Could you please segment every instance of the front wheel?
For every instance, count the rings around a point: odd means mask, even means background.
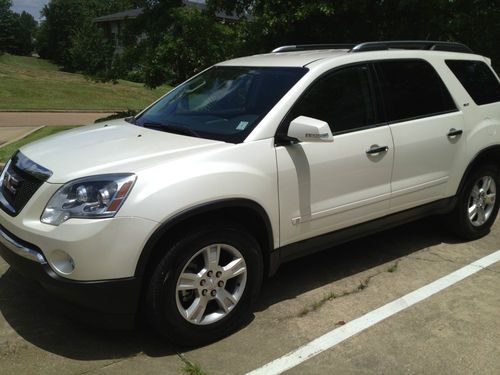
[[[242,324],[251,312],[251,307],[258,294],[261,285],[263,272],[261,252],[257,241],[243,230],[229,226],[209,227],[187,235],[175,243],[166,253],[154,272],[149,285],[147,296],[148,312],[154,327],[171,342],[184,346],[194,346],[206,344],[225,336]]]
[[[450,223],[454,232],[461,237],[470,240],[478,239],[486,235],[489,231],[495,220],[499,210],[499,201],[497,198],[497,190],[499,186],[499,168],[492,165],[488,165],[479,168],[476,172],[470,175],[458,197],[457,205],[450,218]]]

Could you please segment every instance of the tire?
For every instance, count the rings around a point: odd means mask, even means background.
[[[230,224],[220,224],[197,229],[179,239],[169,248],[154,271],[149,283],[146,298],[146,307],[150,322],[155,330],[172,343],[184,347],[201,346],[220,339],[233,332],[244,324],[251,313],[252,306],[258,296],[263,278],[263,264],[261,250],[256,240],[242,229]],[[218,262],[213,261],[218,252]]]
[[[500,188],[499,167],[492,165],[484,165],[468,176],[464,186],[458,196],[457,204],[448,221],[453,232],[459,236],[467,240],[473,240],[478,239],[488,234],[495,220],[499,210],[499,200],[496,195]],[[483,212],[484,216],[480,213]]]

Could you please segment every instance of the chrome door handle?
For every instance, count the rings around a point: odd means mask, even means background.
[[[455,137],[463,134],[463,130],[452,128],[449,130],[449,134],[448,132],[447,137]]]
[[[384,146],[372,145],[367,151],[366,149],[366,154],[371,155],[388,152],[389,148],[388,146]]]

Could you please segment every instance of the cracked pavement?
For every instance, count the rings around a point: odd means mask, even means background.
[[[443,231],[438,218],[429,218],[374,235],[283,265],[276,276],[265,282],[252,318],[243,329],[214,344],[186,351],[177,350],[158,338],[144,325],[131,332],[108,332],[75,323],[59,312],[48,295],[38,286],[18,276],[0,259],[0,374],[180,374],[186,362],[198,364],[206,374],[242,374],[257,368],[274,359],[345,323],[500,249],[500,219],[489,235],[477,241],[463,242]],[[496,374],[500,372],[500,263],[496,263],[430,298],[374,326],[288,372],[292,374],[358,373],[411,374]]]

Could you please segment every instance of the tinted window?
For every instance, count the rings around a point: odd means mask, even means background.
[[[364,65],[345,68],[336,71],[326,76],[321,78],[310,87],[292,110],[291,114],[287,118],[288,123],[295,118],[302,115],[318,119],[327,122],[334,133],[344,132],[358,128],[365,127],[376,123],[376,114],[374,109],[370,85],[369,69]]]
[[[259,122],[306,72],[307,68],[216,66],[195,77],[173,90],[136,119],[136,124],[174,132],[235,143],[242,142]]]
[[[477,105],[481,105],[500,101],[500,83],[491,70],[484,62],[478,61],[452,60],[447,60],[446,63],[467,91]]]
[[[380,74],[381,83],[381,87],[387,108],[388,121],[395,121],[437,114],[457,109],[447,89],[435,70],[429,63],[421,60],[389,60],[375,63]]]

